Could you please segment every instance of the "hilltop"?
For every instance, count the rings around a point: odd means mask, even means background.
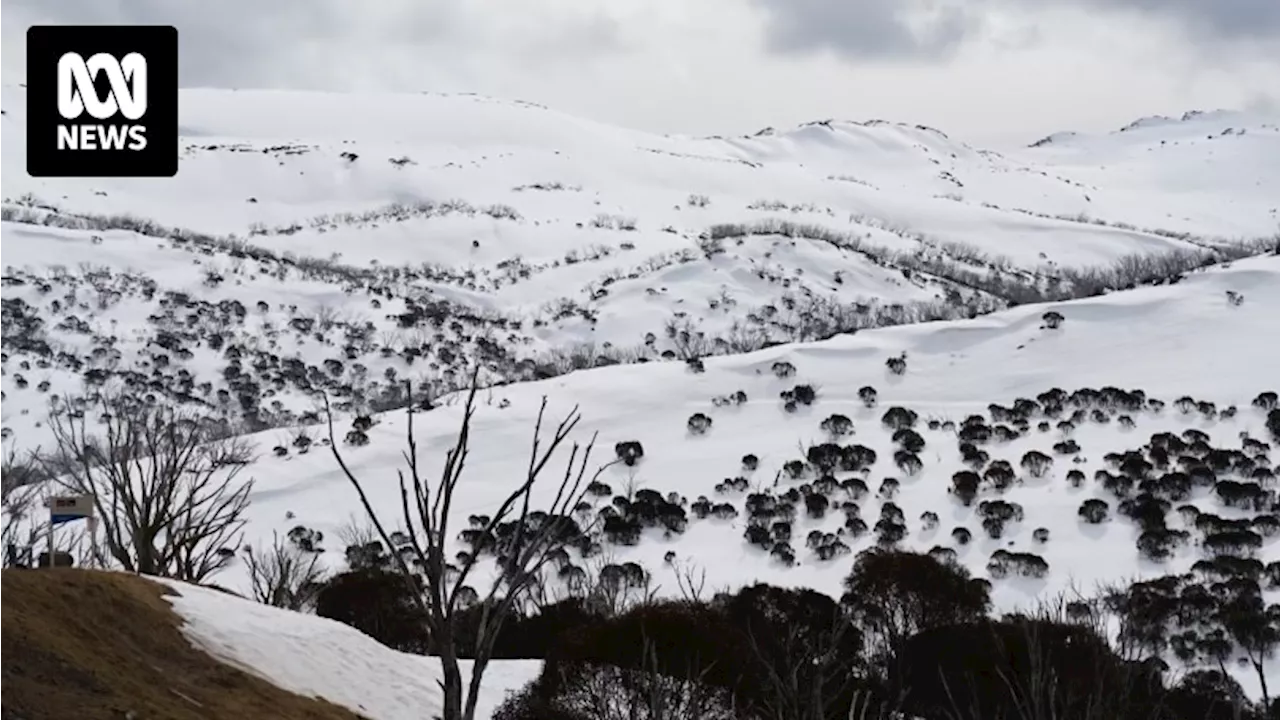
[[[285,691],[273,684],[198,650],[183,633],[184,620],[166,601],[179,594],[153,581],[125,574],[75,570],[29,571],[5,569],[3,573],[4,716],[32,720],[59,720],[70,717],[109,720],[125,717],[195,720],[201,718],[272,717],[314,720],[358,720],[359,716],[332,703]],[[214,590],[191,588],[217,599],[222,594]]]
[[[853,555],[878,545],[928,552],[990,580],[997,611],[1019,610],[1054,596],[1178,572],[1209,583],[1233,557],[1280,577],[1272,447],[1280,347],[1280,125],[1268,118],[1226,111],[1140,121],[1112,134],[1053,136],[1029,148],[979,149],[931,128],[884,122],[825,121],[738,138],[666,137],[601,125],[537,106],[468,95],[359,96],[292,92],[183,90],[181,170],[173,180],[37,180],[25,176],[21,145],[5,146],[3,426],[6,450],[49,448],[49,398],[121,385],[142,401],[205,408],[255,451],[242,476],[255,478],[243,545],[269,544],[274,534],[325,537],[322,565],[341,570],[359,500],[327,448],[320,393],[334,401],[339,450],[379,511],[397,518],[408,406],[416,407],[415,438],[430,475],[437,471],[462,421],[458,387],[477,364],[487,385],[473,424],[473,452],[452,510],[454,526],[473,530],[521,475],[542,397],[552,418],[580,408],[579,442],[598,432],[594,458],[603,463],[640,444],[639,461],[609,467],[574,514],[584,529],[546,584],[567,592],[584,578],[635,577],[622,594],[675,596],[683,572],[705,570],[707,588],[732,590],[756,581],[808,587],[838,598]],[[4,88],[5,131],[22,127],[23,91]],[[242,592],[250,579],[239,554],[217,581]],[[474,535],[448,539],[451,551],[483,549]],[[1256,673],[1230,666],[1255,696]]]
[[[530,379],[603,364],[747,350],[882,325],[973,316],[1018,303],[1074,297],[1167,274],[1152,258],[1188,267],[1258,251],[1280,224],[1280,125],[1249,115],[1216,113],[1006,153],[977,149],[930,128],[881,122],[823,122],[739,139],[665,137],[601,125],[537,106],[466,95],[351,96],[300,92],[185,90],[182,99],[182,162],[176,179],[37,180],[26,176],[21,142],[5,146],[5,284],[8,344],[5,427],[26,448],[44,442],[29,413],[42,414],[49,395],[78,387],[80,377],[122,376],[144,393],[235,408],[251,428],[295,423],[314,408],[306,393],[318,388],[377,409],[400,406],[401,379],[452,388],[462,358],[479,358],[496,379]],[[23,88],[4,87],[4,126],[19,138],[26,108]]]

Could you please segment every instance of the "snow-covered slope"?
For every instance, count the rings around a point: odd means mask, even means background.
[[[603,563],[639,562],[665,594],[675,592],[675,566],[706,569],[708,588],[735,588],[754,579],[838,593],[850,555],[897,531],[904,547],[947,552],[984,577],[996,551],[1036,554],[1049,565],[1045,576],[994,579],[999,608],[1020,607],[1069,588],[1187,568],[1204,553],[1188,513],[1167,512],[1169,527],[1190,535],[1161,566],[1139,558],[1136,529],[1099,471],[1116,472],[1109,454],[1141,449],[1155,433],[1202,430],[1214,445],[1240,451],[1244,438],[1268,438],[1252,399],[1280,384],[1280,256],[1251,257],[1202,271],[1176,272],[1237,250],[1234,241],[1275,236],[1280,202],[1280,126],[1266,118],[1217,112],[1137,125],[1107,136],[1061,136],[1005,154],[973,148],[935,130],[887,123],[826,122],[743,138],[664,138],[571,118],[540,107],[469,96],[368,96],[192,90],[182,96],[183,160],[177,178],[158,180],[34,180],[23,173],[24,92],[4,88],[4,425],[7,448],[48,446],[43,420],[49,396],[123,379],[139,395],[224,408],[259,431],[248,544],[300,525],[325,532],[336,562],[338,529],[360,510],[354,492],[324,447],[300,455],[292,444],[301,431],[318,438],[316,389],[344,401],[339,438],[353,414],[404,406],[397,381],[407,378],[450,384],[478,361],[493,379],[530,380],[485,390],[454,524],[488,512],[522,471],[540,397],[549,396],[553,415],[581,405],[580,441],[599,431],[598,460],[609,460],[618,441],[642,442],[646,455],[635,468],[611,467],[582,519],[641,489],[676,494],[689,522],[680,532],[647,531],[636,545],[603,540],[603,553],[571,562],[594,572]],[[366,446],[341,448],[382,512],[396,515],[405,414],[378,415]],[[793,564],[745,542],[748,494],[826,496],[830,512],[793,520]],[[999,459],[1011,464],[1010,486],[990,479],[969,508],[949,491],[963,464],[955,427],[974,414],[1008,427],[1009,439],[986,443],[984,471]],[[809,446],[831,439],[821,423],[836,413],[851,419],[854,433],[838,440],[874,450],[876,461],[825,485],[803,461]],[[419,448],[433,471],[453,441],[460,415],[456,397],[416,419]],[[1062,416],[1027,409],[1025,430],[990,405],[1104,386],[1124,390],[1079,395]],[[891,405],[914,411],[924,447],[906,457],[880,418]],[[1184,501],[1229,519],[1256,513],[1223,506],[1220,486],[1204,486]],[[225,628],[204,636],[228,657],[258,668],[253,645],[219,636]],[[997,539],[984,534],[981,501],[1018,515]],[[1095,496],[1113,506],[1105,523],[1081,523],[1078,508]],[[1043,477],[1019,467],[1031,449],[1054,458]],[[1102,293],[1146,279],[1146,263],[1168,277],[1158,286]],[[780,395],[807,384],[817,400],[790,408]],[[234,565],[218,582],[243,589],[245,568]],[[696,519],[703,495],[727,517]],[[1116,407],[1117,393],[1144,392],[1132,410]],[[1270,535],[1255,553],[1266,562],[1280,559]],[[834,558],[823,560],[805,544],[813,532]],[[700,412],[711,421],[706,433],[690,432],[689,419]],[[1245,482],[1243,460],[1218,479]],[[672,357],[721,355],[694,364],[659,361]],[[859,329],[827,340],[762,347]],[[874,408],[859,398],[867,385],[878,391]],[[905,359],[905,374],[885,370],[895,356]],[[1045,327],[1049,311],[1063,315],[1062,327]],[[1212,404],[1178,409],[1181,397]],[[1254,470],[1271,462],[1250,450]]]
[[[836,533],[846,521],[837,504],[853,498],[867,527],[874,526],[890,502],[902,510],[905,548],[949,547],[977,575],[986,576],[993,551],[1032,552],[1049,563],[1046,577],[995,579],[993,597],[1001,609],[1022,607],[1073,588],[1089,594],[1098,584],[1185,570],[1205,553],[1189,520],[1170,510],[1169,527],[1191,531],[1191,539],[1160,565],[1141,559],[1135,543],[1139,530],[1120,512],[1120,500],[1094,473],[1116,468],[1105,456],[1142,448],[1156,432],[1205,431],[1213,446],[1239,449],[1244,436],[1273,443],[1251,399],[1280,385],[1280,258],[1271,255],[1192,275],[1180,283],[1047,306],[1027,306],[970,321],[918,324],[706,361],[702,374],[676,362],[604,368],[486,391],[475,421],[472,452],[455,507],[455,524],[465,528],[467,515],[489,513],[521,472],[541,396],[548,395],[553,418],[579,404],[583,417],[577,440],[599,431],[598,459],[611,460],[614,443],[636,439],[646,451],[636,468],[613,467],[601,479],[611,491],[592,502],[596,509],[642,488],[680,495],[691,521],[684,533],[668,537],[651,530],[633,547],[606,542],[603,556],[574,562],[589,569],[603,562],[642,564],[663,594],[676,593],[676,567],[705,569],[708,589],[733,588],[757,580],[838,593],[849,564],[844,554],[823,561],[804,545],[810,532]],[[1058,419],[1031,414],[1028,430],[983,446],[991,462],[1008,460],[1017,480],[1003,492],[985,482],[971,508],[960,504],[951,492],[953,474],[964,469],[955,430],[941,423],[983,414],[994,427],[989,404],[1009,405],[1052,389],[1135,389],[1168,404],[1162,410],[1105,409],[1065,429]],[[811,466],[796,480],[782,472],[787,461],[804,459],[807,446],[830,439],[819,425],[834,413],[851,418],[854,431],[839,442],[869,446],[879,457],[865,472],[835,474],[840,481],[861,477],[868,491],[830,490],[831,510],[823,519],[805,518],[804,504],[791,530],[797,563],[791,567],[745,541],[747,492],[783,493],[815,482]],[[257,481],[250,532],[262,537],[300,524],[333,536],[359,507],[354,491],[325,449],[261,459],[251,468]],[[369,433],[370,445],[341,449],[382,513],[398,513],[396,470],[402,466],[404,415],[386,414]],[[416,417],[417,438],[429,477],[437,470],[456,433],[461,410],[455,403]],[[880,419],[895,404],[918,413],[922,467],[913,474],[894,464],[897,444]],[[985,537],[979,507],[982,500],[1001,500],[1021,506],[1022,520],[1009,523],[1000,540]],[[1256,514],[1226,506],[1212,487],[1199,487],[1186,502],[1229,519]],[[779,394],[803,383],[816,387],[816,402],[788,412]],[[694,519],[698,497],[734,506],[736,519]],[[1082,522],[1077,509],[1090,497],[1110,504],[1110,520],[1096,525]],[[1032,449],[1055,458],[1044,477],[1033,477],[1019,462]],[[876,530],[839,536],[852,553],[875,544]],[[1174,406],[1184,396],[1215,404],[1212,416]],[[703,435],[691,433],[686,422],[696,412],[711,417],[711,428]],[[259,435],[263,452],[290,439],[283,430]],[[907,371],[899,377],[886,371],[885,360],[906,353]],[[1280,559],[1273,538],[1256,552],[1263,563]],[[858,394],[863,385],[877,389],[877,407],[867,409]],[[1043,327],[1042,316],[1052,309],[1066,319],[1056,331]],[[747,490],[721,490],[716,485],[743,476]],[[796,373],[783,379],[775,376],[775,363],[791,363]],[[972,532],[973,541],[961,545],[952,534],[960,526]],[[712,400],[745,392],[746,402],[720,405]],[[742,457],[757,455],[759,468],[744,471]],[[1085,479],[1077,488],[1066,477],[1078,469]],[[1055,450],[1066,439],[1077,443],[1077,450]],[[885,490],[886,477],[898,480],[896,492]],[[1228,291],[1244,298],[1238,306],[1227,299]],[[1219,479],[1247,480],[1224,470]],[[1032,538],[1043,527],[1047,540]]]
[[[880,457],[866,478],[873,495],[884,477],[897,477],[913,544],[947,543],[951,527],[975,517],[948,497],[951,475],[961,468],[954,431],[925,429],[928,419],[956,421],[1051,390],[1114,387],[1140,390],[1167,403],[1163,411],[1132,411],[1133,429],[1086,420],[1068,434],[1055,427],[987,447],[993,459],[1017,460],[1032,447],[1046,452],[1064,437],[1075,438],[1083,452],[1059,457],[1050,477],[1011,489],[1009,497],[1027,506],[1026,528],[1047,525],[1056,539],[1040,549],[1056,571],[1036,591],[1062,590],[1071,578],[1086,585],[1135,571],[1135,552],[1111,552],[1115,565],[1083,560],[1101,547],[1133,541],[1122,522],[1099,537],[1080,536],[1074,509],[1093,492],[1093,471],[1103,467],[1102,455],[1141,446],[1152,433],[1198,427],[1218,442],[1238,444],[1240,431],[1267,440],[1261,413],[1248,405],[1255,396],[1277,386],[1276,357],[1280,349],[1280,258],[1259,258],[1193,275],[1183,282],[1050,306],[1026,306],[973,320],[918,324],[705,361],[703,374],[674,363],[617,366],[487,390],[475,420],[475,448],[456,508],[458,518],[492,509],[494,496],[509,491],[509,479],[520,474],[541,397],[547,396],[552,417],[581,406],[580,442],[599,431],[599,461],[612,460],[614,442],[641,441],[647,453],[636,468],[614,467],[601,479],[619,493],[630,484],[689,497],[720,495],[713,488],[725,479],[747,474],[750,488],[771,488],[784,461],[804,458],[804,447],[828,438],[818,425],[831,414],[847,414],[856,428],[845,440],[873,448]],[[292,523],[332,531],[357,508],[355,495],[327,450],[265,459],[254,465],[262,499],[252,511],[266,533]],[[835,592],[841,577],[801,554],[798,568],[785,569],[741,544],[742,521],[707,520],[671,543],[657,538],[636,548],[613,548],[618,560],[642,559],[658,574],[667,549],[706,566],[710,585],[732,585],[756,578],[805,584]],[[403,413],[385,414],[369,433],[370,446],[341,448],[349,464],[369,483],[375,502],[389,512],[399,505],[394,471],[402,466]],[[912,478],[893,466],[891,433],[881,426],[883,411],[896,404],[915,411],[928,448],[918,453],[925,469]],[[420,451],[435,470],[456,435],[462,407],[454,400],[416,418]],[[1211,420],[1176,410],[1173,402],[1184,395],[1240,410],[1232,419]],[[815,404],[787,412],[779,393],[807,383],[818,389]],[[963,552],[980,572],[996,544],[978,542]],[[1062,475],[1078,467],[1092,480],[1081,492],[1067,487]],[[686,422],[695,412],[709,415],[713,425],[706,434],[691,434]],[[920,532],[918,515],[934,509],[943,521],[938,532]],[[997,597],[1009,602],[1025,596],[1019,582],[997,589]],[[877,407],[866,408],[857,393],[864,385],[877,388]],[[1066,318],[1059,329],[1043,328],[1042,315],[1052,309]],[[905,353],[906,374],[892,375],[883,363]],[[264,448],[289,439],[283,429],[259,435]],[[747,401],[720,407],[712,399],[744,390]],[[745,474],[740,457],[758,455],[760,469]],[[772,370],[775,363],[794,364],[795,374],[781,379]],[[864,515],[874,524],[878,500],[864,500]],[[1243,295],[1243,304],[1233,306],[1224,293]],[[723,493],[725,500],[740,502],[744,493]]]
[[[1273,229],[1280,223],[1280,205],[1277,184],[1269,165],[1274,161],[1263,148],[1274,143],[1280,119],[1265,120],[1246,113],[1226,111],[1202,112],[1191,111],[1179,118],[1144,118],[1103,136],[1076,135],[1046,139],[1035,147],[1016,153],[1016,157],[1037,163],[1047,171],[1061,173],[1083,183],[1107,190],[1091,196],[1089,208],[1037,206],[1052,213],[1076,213],[1098,219],[1122,218],[1142,226],[1171,227],[1212,234],[1233,225],[1238,233],[1263,232],[1268,225]],[[1262,227],[1239,224],[1229,218],[1240,213],[1257,219]]]
[[[372,720],[420,720],[440,711],[439,666],[437,659],[397,652],[338,622],[266,606],[222,592],[180,582],[166,581],[178,594],[165,597],[186,623],[183,630],[194,645],[224,662],[265,679],[282,688],[301,695],[329,700]],[[509,690],[518,689],[538,674],[539,661],[495,661],[486,672],[485,694],[477,706],[477,718],[488,718]],[[471,669],[464,663],[464,673]]]
[[[77,390],[86,374],[126,375],[138,392],[236,407],[253,427],[289,424],[313,407],[305,393],[321,387],[339,398],[363,397],[375,409],[399,404],[397,382],[405,377],[451,385],[459,358],[480,358],[496,377],[518,379],[699,349],[681,341],[683,329],[707,352],[737,350],[922,318],[964,317],[1017,302],[1082,294],[1079,274],[1133,255],[1190,257],[1227,242],[1272,235],[1280,224],[1280,126],[1265,117],[1212,113],[1100,137],[1073,137],[1003,154],[971,147],[934,129],[881,122],[824,122],[741,138],[674,138],[605,126],[536,106],[467,95],[368,95],[216,90],[183,90],[180,172],[174,179],[32,179],[24,173],[25,89],[3,88],[5,318],[21,318],[25,341],[7,343],[5,431],[26,448],[48,442],[36,426],[51,394]]]

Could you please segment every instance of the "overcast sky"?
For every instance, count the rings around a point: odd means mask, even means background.
[[[607,122],[667,133],[736,134],[823,118],[888,119],[929,125],[978,143],[1026,142],[1057,130],[1109,131],[1145,114],[1179,114],[1188,109],[1257,108],[1280,113],[1280,0],[4,0],[2,21],[4,81],[23,81],[26,26],[42,23],[171,23],[180,29],[183,86],[470,92],[527,100]]]

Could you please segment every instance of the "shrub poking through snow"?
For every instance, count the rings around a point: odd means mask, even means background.
[[[626,466],[635,466],[644,455],[644,450],[642,444],[638,441],[633,440],[618,442],[615,446],[615,454]]]

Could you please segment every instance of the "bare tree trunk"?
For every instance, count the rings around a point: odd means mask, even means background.
[[[273,532],[273,542],[269,548],[246,547],[243,551],[244,564],[249,576],[253,599],[264,604],[299,611],[312,606],[325,572],[319,563],[318,547],[302,548],[292,538],[283,541]]]
[[[608,465],[602,466],[589,480],[585,475],[595,438],[584,448],[574,442],[569,451],[565,472],[541,523],[527,523],[531,510],[531,493],[545,467],[580,420],[576,406],[557,427],[544,449],[541,436],[546,404],[544,397],[539,411],[526,474],[521,483],[504,498],[480,532],[487,537],[501,525],[514,522],[515,534],[508,547],[499,549],[503,571],[479,597],[484,609],[477,636],[471,678],[464,691],[459,664],[455,620],[464,607],[459,598],[474,591],[466,583],[476,566],[485,560],[479,553],[468,556],[451,576],[447,543],[450,536],[451,511],[469,452],[470,433],[478,388],[478,367],[471,377],[459,433],[453,448],[446,453],[438,482],[429,484],[422,476],[414,433],[414,408],[411,401],[407,409],[407,450],[404,454],[407,467],[399,472],[400,518],[414,565],[423,569],[416,571],[401,553],[392,553],[397,569],[407,577],[421,578],[425,592],[414,596],[424,614],[432,646],[442,665],[443,720],[473,720],[483,677],[505,619],[519,610],[519,603],[539,584],[543,567],[565,544],[565,533],[573,526],[572,511],[585,495],[586,488]],[[389,547],[395,546],[383,516],[373,508],[362,482],[342,457],[334,428],[334,419],[326,401],[330,446],[336,462],[359,495],[362,506],[382,541]],[[412,384],[406,384],[408,398],[413,398]]]
[[[0,541],[3,545],[5,567],[15,564],[34,563],[34,558],[28,559],[26,555],[34,555],[36,546],[46,539],[50,527],[47,521],[40,521],[38,510],[46,494],[44,485],[39,481],[40,475],[32,469],[36,452],[31,453],[31,460],[23,461],[18,459],[16,450],[12,449],[4,455],[0,472],[0,501],[6,521],[0,534]]]
[[[1264,659],[1260,654],[1257,659],[1250,660],[1258,677],[1263,698],[1263,704],[1264,714],[1271,713],[1271,706],[1268,687],[1264,670]]]
[[[54,458],[42,458],[47,474],[73,493],[92,497],[107,553],[126,571],[199,582],[225,567],[238,545],[253,481],[235,482],[240,469],[253,459],[247,442],[220,437],[211,418],[197,416],[175,408],[149,405],[125,394],[105,394],[87,401],[67,398],[48,421],[57,446]],[[91,433],[86,418],[92,414],[102,427]]]

